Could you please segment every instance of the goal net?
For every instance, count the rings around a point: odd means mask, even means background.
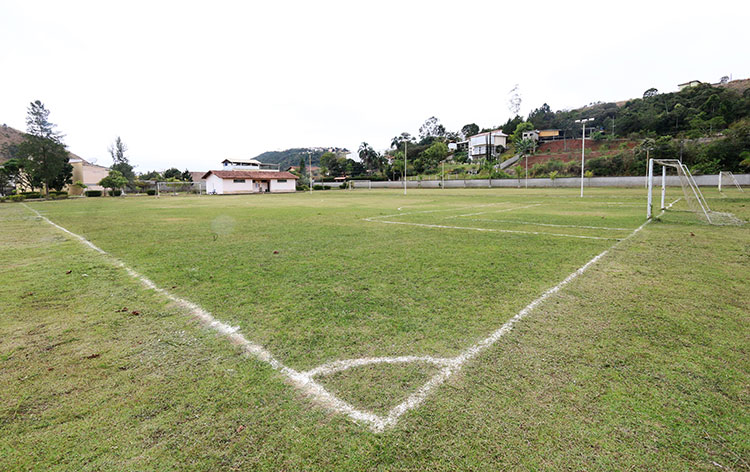
[[[722,186],[723,182],[726,186],[732,187],[733,186],[737,188],[740,192],[744,192],[744,191],[732,173],[728,171],[723,171],[719,173],[718,188],[719,192],[722,192]]]
[[[167,196],[190,195],[201,195],[206,193],[205,183],[197,182],[157,182],[156,184],[157,196]]]
[[[372,186],[371,185],[371,180],[351,180],[350,183],[350,189],[366,189],[371,190]]]
[[[745,223],[730,213],[712,211],[689,170],[682,162],[676,159],[649,159],[648,176],[647,186],[648,190],[647,219],[652,217],[653,197],[654,165],[659,165],[662,169],[661,196],[661,209],[666,210],[665,202],[667,173],[667,169],[673,169],[676,173],[682,189],[684,199],[689,209],[705,222],[715,225],[740,225]]]

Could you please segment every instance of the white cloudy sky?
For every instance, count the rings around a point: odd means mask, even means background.
[[[108,165],[107,147],[119,134],[130,148],[129,156],[139,171],[175,166],[199,171],[214,168],[225,157],[252,157],[262,152],[302,146],[336,146],[354,149],[364,140],[382,151],[389,145],[391,137],[405,130],[415,135],[422,121],[435,114],[450,131],[472,121],[483,127],[503,123],[508,117],[508,91],[520,83],[523,114],[547,101],[553,109],[571,108],[597,100],[612,101],[639,96],[650,87],[672,92],[678,83],[692,79],[716,82],[721,76],[750,77],[747,28],[750,7],[747,1],[510,2],[494,1],[272,1],[258,2],[62,1],[4,0],[0,5],[0,122],[24,130],[27,103],[38,98],[46,104],[72,152]]]

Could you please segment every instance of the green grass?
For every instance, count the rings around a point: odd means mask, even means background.
[[[0,205],[1,316],[0,327],[0,397],[0,469],[21,470],[265,469],[269,470],[394,469],[606,469],[717,470],[713,462],[735,471],[749,467],[747,324],[750,312],[749,227],[710,227],[678,207],[625,243],[551,299],[386,432],[379,434],[312,404],[266,365],[252,360],[94,252],[41,221],[21,205]],[[529,223],[635,228],[644,221],[643,189],[590,190],[582,203],[572,190],[415,190],[405,197],[394,191],[364,191],[286,195],[71,200],[28,204],[53,221],[85,237],[169,291],[201,305],[297,370],[336,360],[372,356],[415,355],[452,356],[493,331],[536,297],[615,242],[608,239],[580,239],[549,235],[434,228],[377,221],[620,238],[629,231],[543,226]],[[434,368],[410,364],[351,369],[320,380],[329,388],[356,405],[383,413],[421,385]],[[750,219],[750,199],[741,195],[706,192],[713,209]]]

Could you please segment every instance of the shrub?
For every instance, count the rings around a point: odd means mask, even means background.
[[[21,192],[20,194],[24,196],[27,199],[32,199],[41,198],[42,194],[39,192],[31,191],[27,191],[29,192]]]
[[[325,187],[323,185],[319,184],[314,184],[313,186],[313,190],[323,190]]]
[[[347,183],[346,182],[342,183],[339,187],[341,189],[346,189],[347,187]]]
[[[112,196],[114,196],[116,197],[121,195],[122,194],[122,190],[118,189],[114,189],[112,192]]]
[[[156,195],[156,190],[154,189],[148,189],[146,192],[147,195],[152,196]]]
[[[12,195],[7,198],[12,202],[22,202],[26,197],[22,194],[18,194],[16,195]]]
[[[88,197],[98,197],[102,196],[102,191],[98,190],[87,190],[84,194]]]

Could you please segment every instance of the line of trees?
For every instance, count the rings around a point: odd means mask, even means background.
[[[71,183],[73,167],[69,162],[69,154],[63,141],[64,135],[55,130],[56,125],[49,120],[50,112],[41,101],[37,100],[29,104],[26,120],[27,130],[24,140],[16,146],[12,146],[5,151],[12,157],[0,167],[0,192],[4,192],[6,187],[18,185],[30,189],[41,189],[48,198],[50,190],[59,190]]]

